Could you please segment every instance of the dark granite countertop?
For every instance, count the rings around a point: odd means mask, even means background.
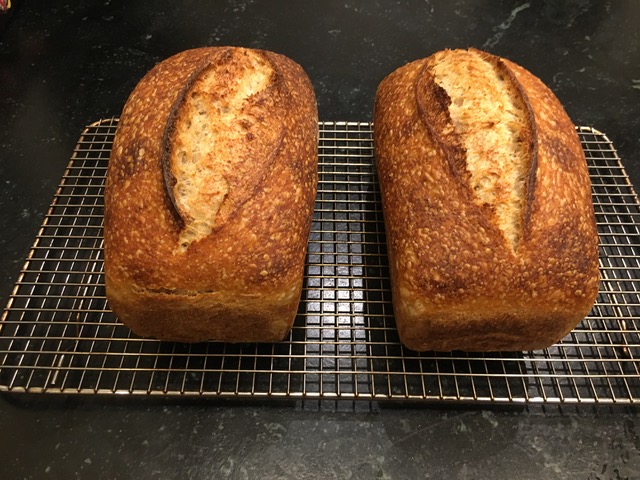
[[[321,120],[370,120],[374,93],[379,81],[396,67],[444,48],[475,46],[509,58],[531,70],[553,89],[576,124],[593,126],[612,139],[636,190],[640,184],[640,3],[634,0],[496,1],[341,1],[309,2],[256,0],[208,2],[130,1],[109,0],[81,2],[14,1],[12,15],[0,18],[0,301],[4,306],[83,127],[96,120],[118,115],[130,91],[145,72],[162,59],[182,49],[206,45],[238,45],[269,49],[288,55],[304,67],[315,86]],[[0,396],[0,478],[409,478],[640,479],[640,424],[637,411],[619,407],[583,407],[506,409],[332,402],[237,402],[25,396]]]

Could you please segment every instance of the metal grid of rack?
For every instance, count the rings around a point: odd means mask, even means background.
[[[112,118],[89,125],[82,134],[0,321],[0,392],[290,398],[314,399],[412,400],[425,402],[556,403],[633,404],[640,400],[640,255],[640,210],[636,196],[611,142],[600,131],[579,126],[579,135],[588,160],[600,238],[601,290],[591,314],[561,342],[545,350],[528,352],[472,353],[417,353],[404,348],[398,341],[391,306],[383,222],[373,154],[371,123],[327,122],[320,123],[319,186],[309,247],[302,300],[294,327],[285,341],[273,344],[173,343],[137,338],[108,309],[103,282],[103,192],[108,159],[118,119]]]

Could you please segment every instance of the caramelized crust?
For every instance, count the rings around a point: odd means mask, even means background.
[[[596,298],[599,283],[598,244],[587,165],[575,129],[555,95],[537,78],[512,62],[475,50],[442,52],[399,68],[381,82],[376,96],[374,139],[383,203],[392,285],[394,311],[401,339],[408,347],[417,350],[527,350],[547,347],[562,338],[588,313]]]
[[[234,55],[229,51],[217,56],[206,69],[200,72],[184,97],[180,100],[172,123],[167,124],[168,133],[165,137],[167,155],[164,159],[168,193],[184,226],[179,243],[182,249],[210,234],[215,227],[237,211],[255,192],[262,183],[279,153],[285,133],[287,112],[291,105],[289,95],[267,53],[253,50],[244,50],[241,55]],[[263,128],[266,117],[271,122],[272,128]],[[261,161],[254,161],[262,156]]]
[[[455,135],[461,142],[466,155],[467,181],[471,190],[473,202],[482,207],[486,207],[511,248],[515,251],[522,235],[526,177],[536,172],[530,172],[532,153],[532,147],[530,126],[533,121],[523,99],[511,78],[501,71],[502,63],[494,57],[483,56],[475,51],[459,50],[435,54],[426,64],[423,79],[431,75],[434,81],[444,90],[451,100],[448,109]],[[470,74],[476,82],[482,83],[483,89],[475,88],[465,80]]]
[[[113,145],[105,194],[105,262],[107,295],[111,309],[137,334],[167,340],[276,341],[284,337],[294,321],[301,291],[306,250],[317,183],[317,112],[312,85],[300,66],[283,56],[270,52],[231,47],[213,47],[185,51],[160,63],[141,80],[125,105]]]

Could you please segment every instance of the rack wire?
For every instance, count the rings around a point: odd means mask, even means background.
[[[501,404],[564,403],[634,404],[640,397],[640,320],[640,244],[638,200],[614,148],[605,135],[589,127],[577,128],[588,161],[600,238],[601,289],[593,310],[567,337],[549,349],[527,352],[465,353],[413,352],[400,345],[391,306],[384,229],[373,152],[371,123],[327,122],[320,123],[319,186],[306,265],[305,283],[298,316],[288,338],[275,344],[171,343],[135,337],[110,311],[105,297],[103,269],[103,192],[110,149],[118,121],[113,118],[90,124],[82,134],[0,320],[0,392],[33,393],[287,398],[298,399],[348,399]]]

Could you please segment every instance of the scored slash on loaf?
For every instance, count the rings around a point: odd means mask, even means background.
[[[599,283],[598,242],[587,164],[574,127],[556,96],[536,77],[515,63],[475,49],[442,51],[397,69],[383,80],[377,90],[374,117],[374,138],[388,248],[394,313],[401,341],[414,350],[516,351],[545,348],[561,339],[589,312],[597,295]]]
[[[293,324],[301,294],[305,258],[317,185],[317,109],[312,85],[302,68],[287,57],[272,52],[234,47],[210,47],[184,51],[158,64],[138,83],[123,109],[112,148],[105,193],[105,264],[106,292],[110,307],[123,323],[143,337],[192,342],[210,340],[237,342],[282,340]]]

